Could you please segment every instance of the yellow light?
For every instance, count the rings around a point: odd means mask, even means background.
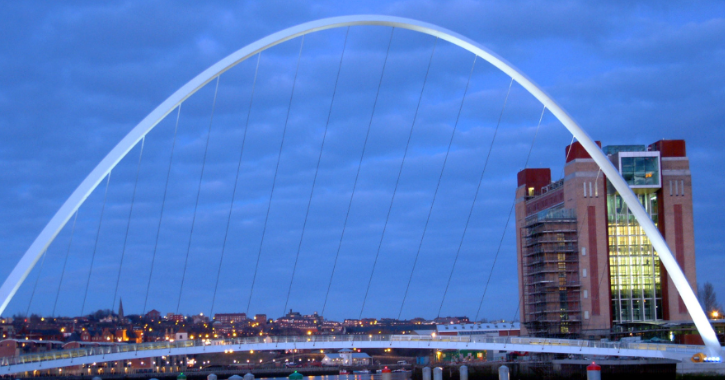
[[[712,317],[715,318],[717,318],[719,315],[718,311],[713,311],[712,313]]]
[[[250,350],[250,354],[253,354],[254,352],[254,350]]]

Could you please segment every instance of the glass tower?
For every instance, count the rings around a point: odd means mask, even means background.
[[[611,190],[607,198],[611,295],[613,316],[614,322],[645,321],[662,320],[662,292],[659,256],[652,246],[639,224],[624,203],[618,194],[613,194]],[[656,193],[638,194],[639,199],[654,222],[658,222]]]
[[[611,297],[614,323],[663,320],[661,269],[659,257],[639,224],[614,188],[608,183],[607,200],[608,235]],[[658,225],[658,201],[657,192],[661,186],[660,163],[659,152],[642,152],[642,150],[619,149],[610,158],[618,167],[623,177],[636,193],[639,201],[643,206],[654,223]]]

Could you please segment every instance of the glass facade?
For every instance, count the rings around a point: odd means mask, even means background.
[[[660,261],[649,240],[629,209],[611,185],[608,184],[607,206],[608,224],[611,297],[614,322],[648,321],[663,320]],[[655,192],[637,194],[639,200],[654,222],[658,223],[658,200]],[[622,157],[624,175],[624,158],[647,159],[651,157]],[[635,159],[633,174],[637,172],[637,164]],[[643,168],[647,168],[647,161],[641,163]],[[658,179],[659,175],[651,176]]]
[[[621,167],[620,171],[623,177],[630,186],[645,186],[660,187],[659,160],[659,156],[647,156],[643,157],[629,156],[624,156],[620,158],[621,162]]]

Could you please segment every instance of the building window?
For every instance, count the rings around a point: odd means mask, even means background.
[[[589,291],[585,290],[583,292],[583,298],[586,299],[588,298],[588,292]]]
[[[589,311],[584,311],[584,319],[589,319]]]
[[[638,186],[659,186],[659,157],[652,156],[650,157],[625,157],[621,157],[621,172],[622,176],[629,185]]]
[[[586,247],[582,247],[582,256],[586,256]]]
[[[582,271],[582,277],[585,278],[587,277],[587,271],[585,267]]]

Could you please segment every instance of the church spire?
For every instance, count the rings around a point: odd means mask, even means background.
[[[119,321],[122,321],[124,318],[124,312],[123,307],[122,300],[120,297],[119,302],[118,317]]]

